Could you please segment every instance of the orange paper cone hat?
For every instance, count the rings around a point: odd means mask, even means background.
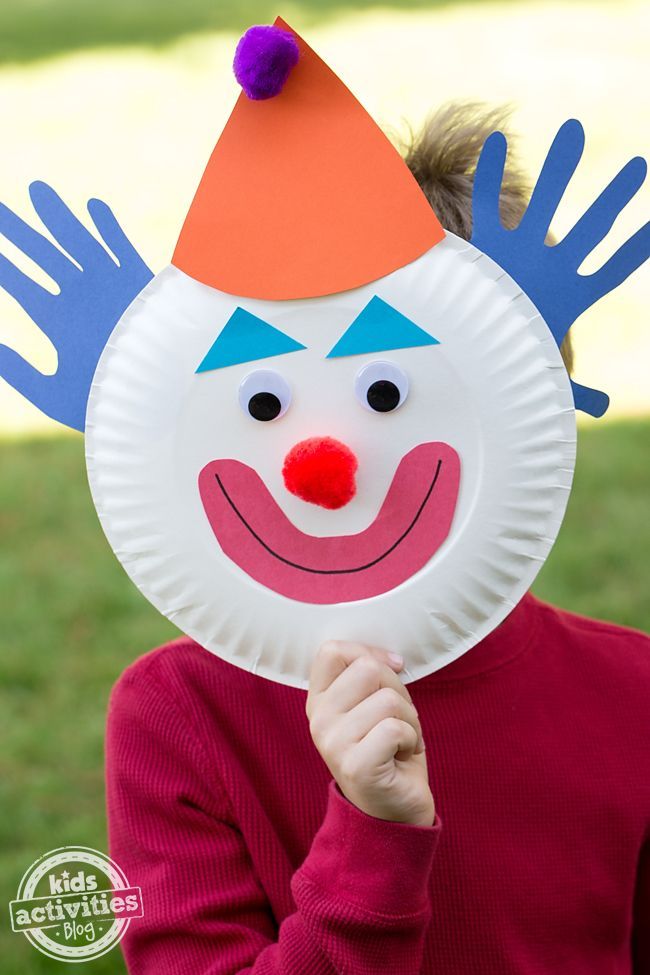
[[[265,299],[307,298],[352,289],[379,278],[415,260],[443,238],[445,232],[399,153],[348,89],[300,37],[278,18],[273,28],[253,28],[249,31],[275,31],[281,42],[295,48],[295,56],[279,93],[271,95],[242,92],[212,153],[184,223],[171,263],[198,281],[233,295]],[[250,41],[248,55],[254,59],[261,50]]]

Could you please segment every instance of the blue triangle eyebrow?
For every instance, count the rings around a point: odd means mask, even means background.
[[[327,355],[330,358],[440,344],[438,340],[422,329],[408,318],[377,296],[373,296]]]
[[[248,362],[305,349],[306,347],[258,317],[238,306],[229,319],[197,368],[196,373],[206,372],[236,364]]]

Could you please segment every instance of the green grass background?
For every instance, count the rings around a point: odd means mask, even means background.
[[[402,0],[386,4],[373,0],[306,0],[300,3],[286,3],[281,0],[155,0],[108,0],[102,3],[91,0],[3,0],[0,4],[0,62],[25,62],[56,54],[95,47],[138,45],[159,48],[197,32],[231,30],[239,31],[254,23],[271,23],[279,13],[287,19],[298,7],[303,26],[348,13],[387,6],[409,10],[428,10],[453,4],[455,0]],[[479,4],[487,0],[470,0]]]
[[[148,604],[126,577],[100,531],[87,486],[81,436],[0,442],[0,585],[4,619],[0,634],[0,848],[0,904],[9,902],[26,867],[40,854],[61,845],[78,843],[106,850],[103,780],[103,734],[108,691],[124,667],[137,656],[178,633]],[[650,445],[650,420],[631,420],[581,428],[575,482],[561,534],[533,589],[540,596],[575,611],[650,631],[650,604],[647,597],[647,560],[650,547],[650,520],[648,516],[648,449]],[[47,959],[4,926],[0,928],[0,971],[5,975],[60,971],[60,963]],[[83,967],[90,973],[123,973],[119,949]]]

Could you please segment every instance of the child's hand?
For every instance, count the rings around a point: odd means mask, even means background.
[[[432,826],[435,816],[434,800],[429,785],[424,743],[417,713],[407,690],[397,675],[404,662],[392,661],[387,651],[355,643],[329,641],[319,649],[312,666],[306,708],[312,739],[343,794],[362,811],[381,819],[427,826]]]

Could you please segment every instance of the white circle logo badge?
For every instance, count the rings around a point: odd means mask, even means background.
[[[46,853],[33,863],[24,874],[19,886],[16,899],[9,904],[13,932],[23,933],[30,943],[48,957],[73,963],[93,960],[108,952],[121,940],[132,920],[143,916],[141,888],[130,886],[121,868],[106,855],[94,849],[80,846],[66,846]]]

